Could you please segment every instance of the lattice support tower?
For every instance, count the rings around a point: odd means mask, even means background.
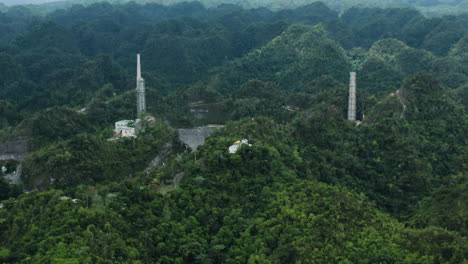
[[[348,115],[348,120],[352,121],[356,121],[356,72],[350,72],[350,77],[349,92],[349,96]]]
[[[141,76],[140,54],[137,54],[137,72],[136,83],[137,103],[137,113],[138,119],[146,110],[145,89],[145,85],[144,80]]]

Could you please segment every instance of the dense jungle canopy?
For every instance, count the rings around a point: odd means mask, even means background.
[[[20,164],[13,160],[0,160],[8,175],[21,168],[21,185],[10,184],[2,176],[0,185],[0,263],[466,263],[468,256],[468,203],[467,162],[468,14],[429,17],[412,8],[351,7],[341,12],[320,2],[289,9],[250,8],[234,4],[206,5],[199,2],[185,2],[167,6],[155,3],[102,3],[78,5],[43,13],[21,6],[4,8],[0,13],[0,144],[17,140],[28,140],[31,154]],[[115,121],[135,118],[135,57],[141,53],[148,116],[138,137],[109,141]],[[213,123],[222,124],[196,151],[190,151],[178,138],[176,128],[200,126]],[[346,120],[350,71],[357,72],[357,114],[360,124]],[[228,151],[233,142],[246,138],[250,142],[231,155]]]

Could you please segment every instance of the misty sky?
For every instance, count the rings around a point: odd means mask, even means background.
[[[7,5],[11,5],[28,4],[37,4],[50,2],[63,1],[65,0],[0,0],[0,3],[3,3]]]

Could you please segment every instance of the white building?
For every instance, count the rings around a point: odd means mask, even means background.
[[[229,153],[233,154],[236,153],[241,146],[244,145],[252,146],[253,145],[249,144],[247,139],[242,139],[241,141],[237,141],[233,143],[234,144],[229,147]]]
[[[132,125],[135,122],[132,120],[120,120],[122,121],[117,121],[115,124],[115,133],[120,133],[120,131],[122,128],[126,128]]]
[[[136,138],[135,130],[136,129],[132,127],[128,127],[126,128],[122,128],[120,133],[120,137],[132,137]]]
[[[115,123],[115,130],[114,130],[116,138],[117,137],[132,137],[136,138],[135,128],[133,127],[134,123],[134,120],[122,120]]]

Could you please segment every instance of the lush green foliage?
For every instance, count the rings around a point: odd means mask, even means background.
[[[122,5],[103,3],[55,11],[44,17],[35,17],[27,8],[9,8],[0,17],[0,48],[0,143],[17,138],[28,139],[32,154],[21,164],[24,189],[0,179],[0,263],[465,263],[468,258],[467,221],[466,133],[467,129],[468,37],[466,16],[427,18],[412,9],[353,8],[340,15],[320,2],[292,10],[245,9],[230,4],[208,9],[195,1],[172,6],[129,3]],[[135,117],[134,56],[138,51],[142,54],[143,73],[147,86],[148,112],[158,118],[147,118],[139,137],[110,141],[114,121]],[[171,127],[202,125],[210,123],[226,123],[193,153],[185,149]],[[363,124],[346,121],[349,71],[358,72],[358,118]],[[234,155],[227,152],[230,145],[245,137],[252,146],[242,146]],[[0,161],[10,174],[18,162]]]
[[[53,186],[63,188],[74,186],[81,184],[92,184],[98,182],[111,181],[127,177],[132,177],[133,174],[143,169],[150,161],[152,157],[157,155],[167,143],[170,147],[175,144],[173,132],[169,130],[166,126],[160,124],[156,127],[150,126],[136,139],[132,139],[115,141],[109,141],[104,138],[86,134],[78,134],[69,140],[50,145],[37,151],[24,162],[24,179],[30,188],[45,188],[41,186],[48,186],[51,179]]]

